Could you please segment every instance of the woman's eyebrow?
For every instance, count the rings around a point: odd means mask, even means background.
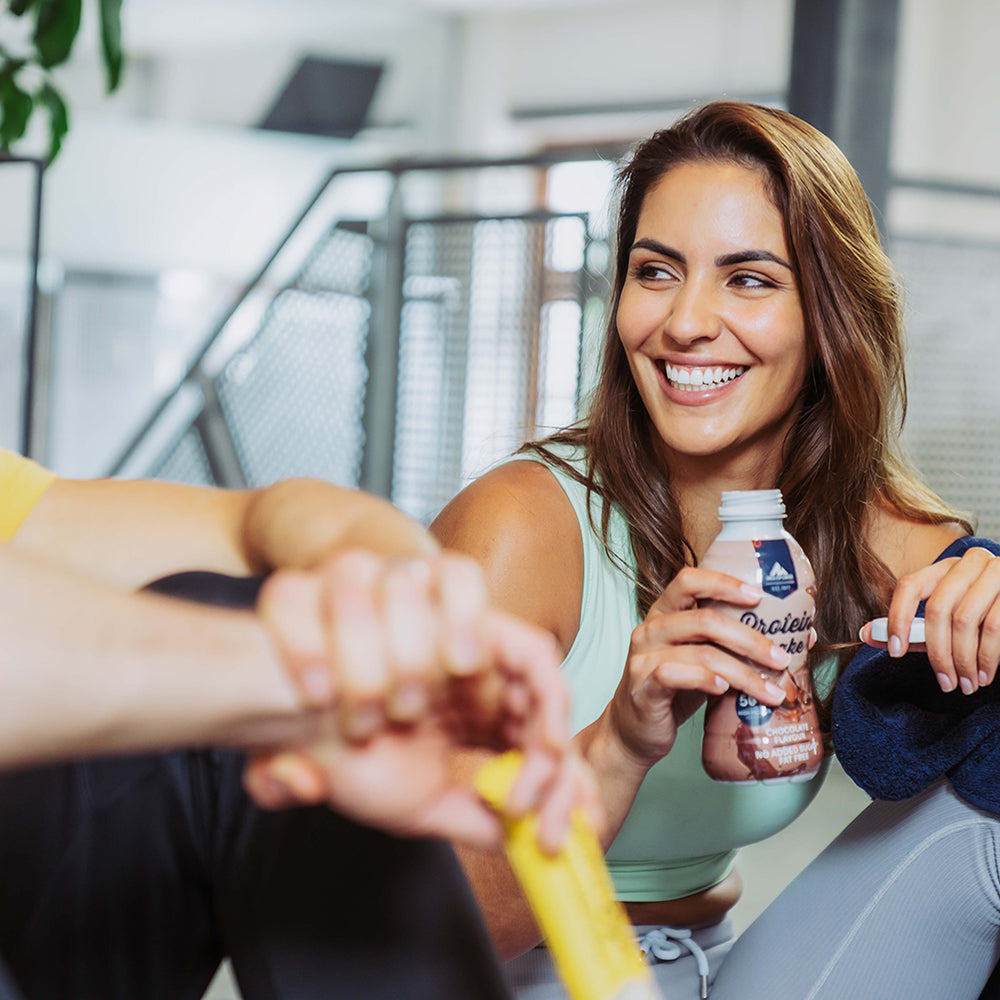
[[[686,264],[686,259],[682,253],[654,239],[648,238],[643,238],[636,241],[632,246],[630,252],[640,249],[648,250],[659,255],[667,257],[675,260],[682,264]]]
[[[736,264],[758,261],[771,261],[792,270],[791,266],[787,261],[767,250],[757,249],[732,252],[715,258],[715,266],[724,267]],[[631,247],[631,251],[643,249],[674,260],[682,264],[687,264],[685,256],[679,251],[651,238],[643,238],[636,241]]]
[[[770,251],[759,249],[757,250],[748,250],[735,252],[717,257],[714,264],[718,267],[723,267],[741,263],[757,261],[771,261],[792,270],[790,264]]]

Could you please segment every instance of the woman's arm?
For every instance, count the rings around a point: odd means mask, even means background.
[[[706,570],[686,568],[677,575],[632,634],[626,662],[600,665],[621,679],[615,695],[598,720],[577,735],[575,743],[595,774],[600,804],[606,817],[602,840],[607,848],[626,818],[639,786],[651,766],[671,750],[678,726],[704,701],[707,693],[720,693],[731,684],[769,704],[781,703],[785,692],[766,682],[744,657],[779,670],[788,663],[787,655],[754,630],[712,610],[697,607],[700,599],[754,606],[761,596],[745,593],[739,580]],[[583,552],[577,517],[557,481],[543,465],[524,461],[503,466],[472,485],[447,506],[431,529],[443,545],[469,554],[483,566],[492,598],[502,607],[517,612],[555,635],[564,656],[575,638],[582,610]],[[491,857],[466,850],[459,853],[502,957],[512,957],[534,944],[539,936],[507,867]],[[468,756],[455,766],[471,770],[481,759]]]
[[[312,479],[288,480],[263,489],[238,491],[195,487],[149,480],[56,480],[39,499],[9,544],[16,550],[44,557],[80,573],[131,590],[158,577],[182,570],[201,569],[239,575],[282,566],[313,567],[330,553],[354,545],[380,553],[405,556],[427,554],[435,549],[425,532],[388,503],[364,493]]]

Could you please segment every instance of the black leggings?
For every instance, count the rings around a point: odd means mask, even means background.
[[[55,766],[0,776],[0,953],[27,1000],[169,1000],[196,1000],[205,992],[223,956],[229,956],[245,1000],[288,998],[396,998],[489,1000],[508,996],[472,896],[449,846],[434,840],[400,840],[356,824],[325,808],[304,808],[275,813],[258,810],[241,789],[242,755],[211,751],[194,751]],[[219,603],[248,603],[256,589],[245,584],[199,576],[172,587],[174,592],[199,594],[207,583]]]

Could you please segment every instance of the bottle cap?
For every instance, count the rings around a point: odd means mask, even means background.
[[[786,512],[781,492],[779,489],[752,491],[724,491],[721,496],[721,504],[718,513],[721,520],[760,520],[784,517]]]

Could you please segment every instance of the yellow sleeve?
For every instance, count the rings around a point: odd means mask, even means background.
[[[0,542],[7,542],[12,538],[38,500],[57,476],[35,462],[0,448]]]

